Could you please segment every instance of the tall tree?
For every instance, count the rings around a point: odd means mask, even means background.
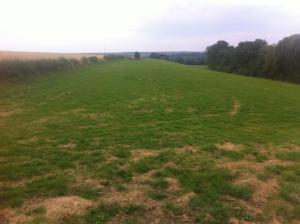
[[[225,41],[219,41],[215,44],[207,48],[207,60],[209,68],[217,70],[233,72],[246,75],[277,79],[296,82],[300,82],[300,34],[296,34],[285,38],[276,45],[269,45],[265,40],[257,39],[254,41],[248,41],[240,42],[237,47],[232,47]]]
[[[207,48],[207,57],[208,67],[212,69],[218,69],[218,68],[223,57],[223,51],[229,49],[229,44],[225,41],[218,41],[217,43]]]
[[[140,53],[139,52],[135,52],[134,55],[135,60],[136,59],[140,59]]]

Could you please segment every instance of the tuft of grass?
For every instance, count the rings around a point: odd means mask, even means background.
[[[253,191],[252,189],[246,186],[232,185],[231,185],[228,191],[228,195],[232,196],[232,197],[241,199],[248,200],[251,198]]]
[[[128,205],[124,208],[123,209],[126,214],[133,215],[133,214],[137,215],[141,214],[140,215],[145,211],[146,207],[143,205],[134,204],[130,204]]]
[[[148,195],[149,197],[155,200],[162,200],[166,198],[167,198],[167,196],[164,192],[160,191],[151,191],[153,192],[149,192]]]
[[[256,176],[258,180],[265,181],[269,180],[272,176],[268,173],[266,172],[262,172],[264,173],[258,173]]]
[[[138,173],[145,173],[153,169],[155,169],[159,167],[165,163],[169,161],[173,158],[174,154],[175,153],[169,152],[164,152],[156,156],[150,157],[146,157],[140,160],[136,163],[133,166],[133,171],[137,172]]]
[[[105,223],[111,219],[115,216],[120,212],[122,208],[117,204],[113,204],[109,205],[105,204],[100,204],[99,206],[86,213],[84,216],[84,219],[86,223],[91,223],[100,224]]]
[[[112,151],[112,153],[113,155],[120,158],[127,159],[131,156],[131,154],[130,150],[129,150],[125,148],[118,148]]]
[[[159,178],[155,180],[150,182],[150,185],[154,188],[159,190],[163,190],[167,189],[169,185],[168,181],[166,181],[166,180],[162,178]]]
[[[172,212],[174,215],[182,215],[183,213],[183,208],[179,206],[178,206],[173,203],[169,201],[165,202],[165,209]]]
[[[281,159],[279,160],[295,161],[300,161],[300,152],[296,151],[294,152],[281,152],[276,154],[276,158]]]

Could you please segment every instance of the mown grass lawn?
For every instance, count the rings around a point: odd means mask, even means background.
[[[199,66],[188,66],[162,61],[151,60],[127,61],[123,60],[84,67],[77,70],[43,76],[26,83],[0,84],[0,223],[190,223],[298,223],[300,219],[300,86],[286,83],[215,72]]]

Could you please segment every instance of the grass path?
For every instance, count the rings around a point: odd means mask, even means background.
[[[81,68],[75,71],[53,74],[39,78],[29,83],[0,85],[0,222],[23,223],[275,223],[297,223],[300,217],[300,86],[291,84],[215,72],[199,66],[187,66],[162,61],[143,60],[111,62]]]

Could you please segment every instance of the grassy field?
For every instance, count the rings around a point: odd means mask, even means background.
[[[111,223],[233,223],[300,223],[300,86],[291,84],[210,71],[206,67],[182,65],[163,61],[148,60],[105,62],[71,71],[44,76],[24,84],[0,85],[0,223],[86,223],[90,224]]]

